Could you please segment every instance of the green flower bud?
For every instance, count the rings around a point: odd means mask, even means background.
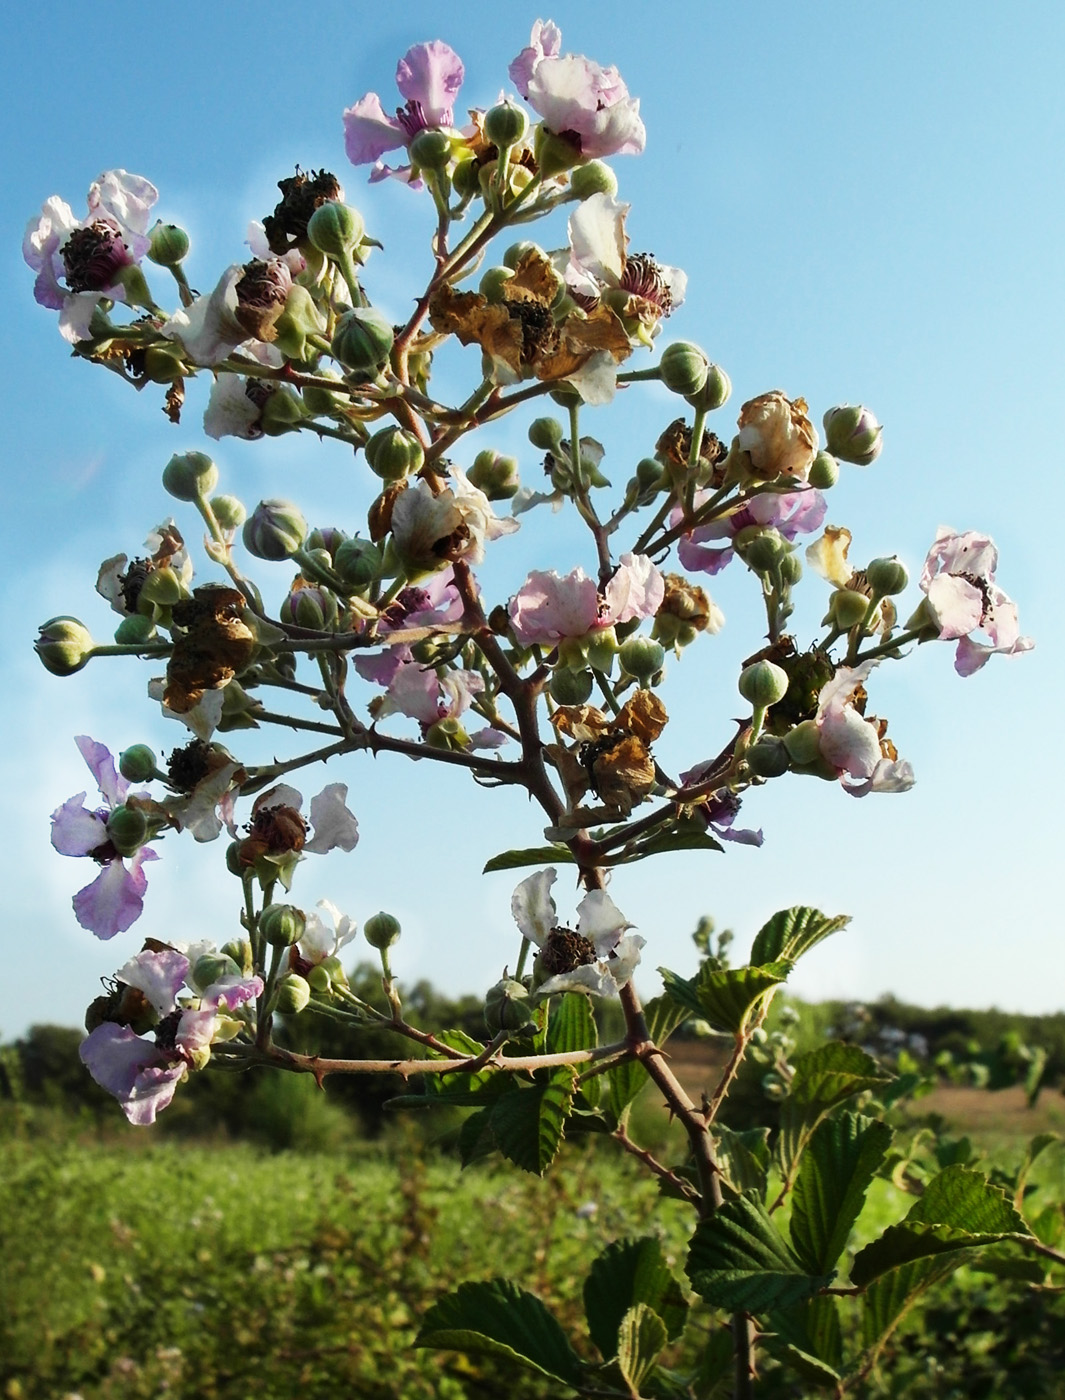
[[[338,320],[331,344],[333,357],[348,370],[354,373],[373,375],[388,361],[394,341],[394,332],[391,324],[382,313],[371,307],[348,310]]]
[[[338,622],[339,610],[337,599],[329,590],[316,586],[297,588],[287,596],[281,607],[281,621],[316,631],[335,631]]]
[[[788,553],[781,558],[778,569],[781,583],[786,586],[794,586],[801,579],[803,572],[803,564],[796,553]]]
[[[804,720],[783,736],[783,744],[793,764],[804,766],[817,762],[821,755],[820,744],[820,732],[814,720]]]
[[[790,765],[789,755],[782,741],[775,736],[765,735],[757,743],[747,750],[745,757],[751,771],[756,777],[771,778],[780,776],[787,771]]]
[[[34,648],[41,662],[50,673],[57,676],[69,676],[80,670],[90,658],[95,644],[89,632],[78,619],[67,616],[58,616],[41,625]]]
[[[278,436],[289,431],[297,424],[308,416],[308,412],[299,393],[291,387],[281,386],[267,396],[261,410],[259,425],[264,433],[271,436]]]
[[[678,341],[667,347],[662,354],[659,367],[662,382],[673,392],[682,395],[696,394],[703,388],[708,375],[710,363],[705,353],[692,342]]]
[[[766,660],[753,663],[742,670],[738,680],[738,689],[742,697],[754,707],[760,709],[774,704],[781,700],[787,691],[789,682],[788,674],[779,666]]]
[[[364,221],[357,210],[343,203],[330,201],[319,205],[310,216],[307,225],[307,236],[312,245],[326,255],[336,257],[348,251],[360,243],[365,233]]]
[[[296,506],[283,500],[272,499],[259,504],[243,526],[242,537],[245,548],[256,558],[271,561],[277,561],[292,557],[301,547],[308,533],[307,523]]]
[[[685,395],[687,402],[697,409],[707,412],[715,411],[724,405],[731,396],[732,387],[730,378],[720,366],[710,363],[704,385],[696,392]]]
[[[288,974],[279,981],[276,991],[275,1009],[282,1015],[297,1015],[306,1008],[311,998],[311,988],[309,982],[303,977],[297,974]]]
[[[107,820],[107,829],[108,837],[118,854],[125,857],[132,856],[144,843],[148,833],[148,823],[145,814],[136,808],[120,804],[111,811]]]
[[[505,267],[490,267],[483,275],[479,284],[479,290],[489,303],[494,305],[500,303],[503,297],[503,290],[508,282],[513,279],[513,271]]]
[[[162,482],[165,490],[180,501],[193,502],[204,498],[217,487],[219,475],[217,466],[208,455],[199,451],[173,455],[163,471]]]
[[[617,633],[613,626],[607,626],[596,630],[587,641],[586,652],[589,665],[596,670],[609,674],[612,669],[614,659],[620,649]]]
[[[420,469],[425,459],[424,449],[416,436],[407,430],[396,426],[382,429],[372,435],[365,445],[365,452],[367,461],[374,473],[387,482],[400,481],[407,475]]]
[[[240,847],[240,842],[232,841],[227,848],[225,858],[226,868],[230,874],[242,879],[248,874],[248,869],[241,860]]]
[[[870,562],[865,571],[869,585],[877,596],[892,596],[902,593],[908,585],[908,572],[896,556],[877,558]]]
[[[354,588],[360,588],[368,585],[380,576],[383,564],[383,554],[380,548],[369,540],[357,537],[343,541],[337,548],[334,559],[334,569],[339,578],[347,585]]]
[[[640,635],[628,638],[621,646],[619,653],[621,664],[625,672],[642,682],[647,682],[664,667],[665,653],[663,646],[649,637]]]
[[[553,417],[541,417],[534,420],[530,425],[528,431],[529,440],[533,446],[542,451],[547,451],[557,454],[560,450],[564,431],[561,423]]]
[[[241,938],[228,941],[222,946],[220,952],[232,960],[242,976],[249,976],[253,970],[252,952],[250,942],[245,939]]]
[[[528,240],[522,240],[509,246],[504,253],[502,259],[504,266],[514,271],[523,257],[530,252],[534,252],[545,258],[544,250],[535,242]]]
[[[324,335],[326,323],[308,289],[300,284],[294,284],[289,288],[283,309],[274,324],[275,339],[274,344],[287,359],[302,362],[312,361],[319,351],[311,337]],[[304,390],[304,403],[310,409]]]
[[[823,417],[827,449],[838,458],[857,465],[868,465],[879,456],[882,446],[882,429],[872,412],[860,405],[843,405],[828,410]]]
[[[636,478],[642,492],[656,491],[662,486],[665,470],[664,465],[656,458],[645,457],[638,462],[636,468]]]
[[[790,551],[790,545],[777,530],[771,527],[754,526],[739,532],[734,541],[737,552],[747,565],[757,573],[770,573]]]
[[[312,991],[321,995],[330,995],[333,980],[330,968],[326,966],[326,961],[312,966],[307,975],[307,982]]]
[[[122,645],[140,645],[157,638],[155,621],[151,615],[137,613],[124,618],[115,629],[114,638],[115,642]]]
[[[444,170],[450,160],[452,151],[451,140],[445,131],[434,128],[427,128],[418,132],[408,146],[408,152],[412,165],[420,169],[438,171]]]
[[[320,369],[316,371],[318,378],[335,379],[337,383],[337,392],[333,392],[323,387],[316,385],[305,386],[302,390],[302,395],[305,405],[314,416],[328,416],[341,411],[350,404],[350,400],[344,392],[343,382],[329,369]]]
[[[612,169],[600,160],[590,160],[585,164],[575,168],[570,177],[570,190],[577,199],[582,201],[596,194],[600,193],[612,196],[617,193],[618,185],[617,179]]]
[[[509,99],[489,109],[485,114],[483,122],[484,133],[489,142],[499,148],[510,147],[523,141],[529,131],[529,119],[524,109]]]
[[[572,386],[562,382],[550,391],[549,397],[558,405],[567,409],[581,405],[583,400],[578,390]]]
[[[269,944],[276,947],[288,947],[297,943],[304,933],[306,926],[306,917],[302,910],[292,905],[272,904],[263,910],[259,918],[259,931]]]
[[[490,501],[511,499],[520,489],[519,465],[516,458],[504,455],[491,449],[485,449],[477,455],[468,474],[469,481],[486,495]]]
[[[855,590],[845,589],[838,589],[833,592],[829,604],[827,618],[832,625],[845,632],[860,623],[866,614],[870,600],[867,596]]]
[[[121,775],[129,781],[135,783],[143,783],[155,777],[157,772],[157,757],[151,748],[143,744],[136,744],[122,751],[119,756],[118,768]]]
[[[143,369],[145,377],[152,382],[161,384],[172,383],[189,372],[183,358],[183,351],[180,346],[173,344],[147,346],[144,352]]]
[[[381,911],[366,920],[363,931],[367,942],[376,949],[385,950],[398,941],[401,933],[400,922],[391,914]]]
[[[523,983],[510,978],[504,978],[488,990],[486,995],[484,1012],[485,1024],[489,1035],[494,1036],[502,1031],[519,1031],[532,1021],[528,990]]]
[[[174,267],[180,264],[188,254],[190,246],[190,240],[186,231],[174,224],[165,224],[159,220],[150,231],[147,258],[158,265],[166,267]]]
[[[467,200],[472,198],[480,192],[480,166],[475,158],[466,158],[457,163],[451,177],[453,186],[456,192],[462,199]]]
[[[211,498],[210,505],[220,527],[224,530],[234,530],[242,526],[247,517],[246,507],[237,497],[227,494],[223,494]]]
[[[240,976],[242,969],[234,959],[224,953],[218,954],[205,954],[197,960],[192,973],[192,980],[197,988],[205,990],[224,977]]]
[[[551,676],[549,683],[549,691],[555,702],[561,705],[580,705],[587,702],[592,692],[594,680],[590,669],[574,670],[564,667],[556,667]]]
[[[809,485],[820,490],[829,489],[836,484],[839,476],[839,465],[836,459],[829,453],[822,450],[817,453],[809,469],[808,478]]]

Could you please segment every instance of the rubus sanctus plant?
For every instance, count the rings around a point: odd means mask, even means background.
[[[654,1236],[618,1240],[590,1263],[585,1292],[589,1345],[571,1340],[540,1299],[504,1278],[460,1284],[421,1319],[420,1345],[500,1353],[583,1395],[751,1395],[761,1363],[841,1395],[860,1391],[897,1324],[918,1295],[967,1261],[1011,1268],[1031,1282],[1065,1262],[1049,1224],[1025,1220],[1023,1178],[992,1181],[972,1166],[892,1153],[891,1105],[909,1086],[864,1050],[838,1040],[795,1058],[763,1029],[770,1004],[800,957],[847,922],[803,906],[780,912],[757,933],[748,965],[733,968],[709,947],[693,979],[662,969],[665,992],[643,1007],[632,978],[656,931],[635,932],[607,889],[614,869],[679,849],[712,853],[762,836],[736,825],[745,792],[793,773],[838,782],[848,797],[906,792],[915,779],[869,699],[878,667],[936,639],[952,643],[959,675],[1032,647],[996,578],[997,550],[986,534],[939,528],[914,591],[898,558],[851,559],[851,532],[825,523],[826,495],[842,470],[878,459],[883,431],[866,406],[828,406],[822,440],[805,401],[775,389],[753,394],[729,417],[730,376],[698,345],[661,336],[685,292],[685,273],[631,248],[610,158],[644,150],[640,110],[616,70],[562,51],[558,28],[540,21],[508,70],[515,92],[460,124],[461,59],[440,40],[414,46],[398,63],[395,115],[371,92],[343,113],[347,157],[432,207],[429,274],[402,326],[373,306],[375,233],[330,171],[297,171],[279,181],[281,199],[248,236],[252,252],[196,295],[184,270],[190,242],[179,226],[152,221],[158,193],[146,178],[112,169],[91,185],[84,219],[56,196],[29,225],[23,251],[73,353],[158,396],[177,425],[190,379],[208,378],[207,435],[327,437],[351,447],[373,499],[364,518],[314,524],[287,498],[244,505],[206,454],[180,451],[163,467],[163,486],[181,508],[151,531],[140,553],[109,556],[95,583],[118,617],[113,641],[97,642],[73,616],[43,623],[36,650],[52,674],[69,676],[103,655],[143,657],[151,699],[189,730],[166,760],[136,740],[115,759],[93,738],[77,738],[101,798],[72,797],[52,815],[54,848],[90,860],[93,877],[73,899],[79,924],[108,940],[152,913],[147,871],[164,839],[183,833],[219,852],[244,894],[240,925],[196,942],[149,936],[89,1007],[82,1060],[134,1124],[152,1123],[191,1072],[261,1066],[316,1076],[389,1071],[424,1087],[396,1102],[469,1108],[458,1142],[464,1163],[496,1152],[529,1172],[546,1173],[567,1133],[599,1134],[635,1156],[694,1216],[683,1281]],[[358,843],[346,782],[332,782],[307,803],[286,778],[319,760],[342,766],[360,750],[444,764],[480,784],[522,788],[543,814],[531,846],[497,854],[486,870],[534,868],[513,891],[514,954],[485,994],[485,1039],[412,1025],[390,962],[400,925],[388,911],[363,914],[363,935],[380,956],[387,1011],[357,996],[342,968],[357,923],[330,903],[293,893],[302,858]],[[725,620],[702,583],[737,558],[757,580],[768,624],[730,686],[746,718],[674,775],[659,762],[667,659],[711,642]],[[476,570],[515,531],[547,526],[558,509],[575,510],[590,534],[588,558],[565,573],[535,568],[505,596],[486,597]],[[677,402],[661,422],[654,406],[615,491],[582,414],[647,381],[664,383]],[[411,1042],[408,1059],[309,1057],[274,1041],[274,1017],[328,1017],[351,1034],[382,1026]],[[694,1016],[730,1046],[719,1080],[693,1103],[663,1049],[672,1031]],[[685,1130],[687,1153],[663,1162],[632,1137],[631,1104],[649,1083]],[[912,1192],[909,1212],[854,1254],[847,1246],[878,1174]],[[765,1126],[728,1126],[729,1091],[746,1060],[768,1066]],[[787,628],[805,571],[829,584],[821,635],[803,644]],[[529,464],[466,437],[516,410],[529,411]],[[449,340],[467,348],[469,395],[453,404],[433,392],[433,357]],[[283,730],[288,756],[257,764],[241,751],[247,730]],[[594,999],[619,998],[625,1032],[599,1045]],[[531,225],[563,211],[562,246],[531,242]],[[570,865],[580,892],[555,900],[557,869]]]

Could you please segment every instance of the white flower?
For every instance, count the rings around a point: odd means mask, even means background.
[[[532,875],[518,885],[512,898],[512,913],[522,934],[542,951],[538,963],[547,977],[535,990],[542,997],[569,990],[580,990],[592,995],[612,996],[631,979],[645,942],[642,937],[624,932],[632,927],[603,890],[595,890],[586,894],[578,906],[577,932],[558,926],[556,906],[549,890],[558,876],[554,867]]]

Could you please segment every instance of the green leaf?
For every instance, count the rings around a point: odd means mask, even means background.
[[[831,1282],[831,1275],[809,1276],[786,1243],[762,1204],[744,1196],[725,1203],[712,1216],[700,1221],[690,1244],[687,1272],[694,1289],[712,1306],[756,1312],[791,1306],[813,1295]]]
[[[775,960],[784,959],[793,963],[823,939],[846,926],[850,921],[850,916],[843,915],[830,917],[811,907],[797,906],[774,915],[757,934],[752,947],[750,961],[752,965],[763,965]]]
[[[547,1053],[561,1053],[595,1048],[598,1043],[598,1033],[589,997],[579,992],[566,992],[552,1008],[548,1025],[546,1043]]]
[[[559,1324],[540,1299],[502,1278],[483,1282],[467,1282],[432,1306],[424,1317],[414,1345],[486,1353],[506,1357],[576,1388],[582,1365]]]
[[[737,1034],[744,1029],[752,1012],[766,992],[785,981],[790,970],[790,963],[784,961],[736,969],[716,970],[706,963],[694,979],[684,979],[665,968],[659,968],[668,996],[690,1013],[706,1020],[716,1028]]]
[[[886,1153],[893,1135],[888,1124],[847,1112],[834,1119],[824,1120],[812,1135],[805,1151],[794,1187],[790,1227],[791,1242],[800,1261],[812,1272],[827,1272],[835,1267],[864,1203],[867,1189]]]
[[[623,847],[615,857],[606,856],[604,863],[610,865],[634,863],[649,856],[688,850],[709,850],[722,853],[724,847],[704,830],[675,828],[671,831],[653,836],[633,848]]]
[[[833,1296],[819,1295],[796,1307],[776,1311],[769,1317],[769,1325],[786,1347],[795,1351],[808,1361],[813,1361],[816,1374],[822,1381],[828,1373],[837,1377],[843,1365],[843,1341],[837,1301]]]
[[[726,1184],[738,1195],[756,1195],[763,1200],[771,1158],[768,1142],[768,1128],[755,1128],[738,1132],[716,1122],[713,1129],[715,1140],[715,1156]]]
[[[491,873],[535,865],[546,865],[560,863],[575,863],[575,858],[567,846],[551,844],[546,846],[521,849],[513,849],[494,856],[484,865],[482,873]]]
[[[780,1122],[780,1154],[785,1176],[789,1176],[815,1128],[828,1112],[851,1096],[890,1082],[891,1076],[883,1073],[874,1059],[857,1047],[838,1042],[831,1042],[797,1058],[790,1093],[781,1105]]]
[[[605,1074],[608,1087],[608,1110],[615,1120],[620,1122],[625,1111],[649,1081],[647,1071],[641,1063],[632,1059],[614,1067]],[[664,995],[653,999],[643,1008],[650,1038],[659,1046],[663,1046],[674,1029],[686,1019],[687,1013]]]
[[[668,1339],[673,1341],[683,1333],[688,1311],[688,1304],[663,1255],[661,1243],[656,1236],[612,1243],[593,1263],[582,1290],[590,1337],[606,1361],[618,1353],[619,1331],[623,1318],[636,1304],[645,1304],[661,1319]]]
[[[866,1290],[863,1300],[862,1324],[863,1342],[872,1350],[874,1358],[902,1319],[927,1289],[954,1272],[958,1261],[958,1253],[952,1252],[938,1257],[927,1257],[895,1269],[875,1280]]]
[[[491,1109],[490,1127],[497,1145],[504,1156],[526,1171],[542,1176],[556,1156],[563,1137],[566,1119],[571,1110],[577,1071],[571,1066],[563,1066],[551,1072],[546,1082],[500,1096]]]
[[[464,1168],[490,1155],[498,1150],[494,1136],[491,1130],[491,1109],[482,1109],[466,1118],[460,1129],[457,1144],[461,1163]]]
[[[654,1366],[656,1358],[668,1341],[665,1324],[655,1311],[643,1303],[636,1303],[623,1317],[619,1330],[617,1356],[618,1367],[634,1394],[638,1394],[643,1383]]]

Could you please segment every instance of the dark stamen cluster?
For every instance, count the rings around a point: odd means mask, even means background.
[[[336,176],[324,170],[304,173],[297,166],[295,175],[277,182],[282,197],[271,214],[262,221],[270,250],[280,256],[289,251],[306,237],[308,220],[317,208],[324,203],[340,201],[343,197],[343,191]]]
[[[590,940],[567,928],[559,926],[552,929],[540,953],[540,964],[546,976],[554,976],[572,971],[578,967],[593,963],[596,959],[595,947]]]
[[[210,774],[212,747],[205,740],[195,739],[182,748],[175,749],[170,756],[167,770],[169,782],[176,790],[190,794],[201,780]]]
[[[130,614],[136,613],[140,593],[148,577],[156,569],[151,559],[135,559],[129,565],[123,574],[119,575],[118,581],[125,609]]]
[[[662,317],[669,316],[673,308],[673,296],[660,267],[652,255],[640,253],[628,257],[620,282],[621,289],[650,303],[656,307]]]
[[[115,228],[104,220],[98,220],[84,228],[73,230],[64,246],[62,254],[68,287],[73,292],[100,291],[112,286],[118,271],[132,261],[126,246]]]

